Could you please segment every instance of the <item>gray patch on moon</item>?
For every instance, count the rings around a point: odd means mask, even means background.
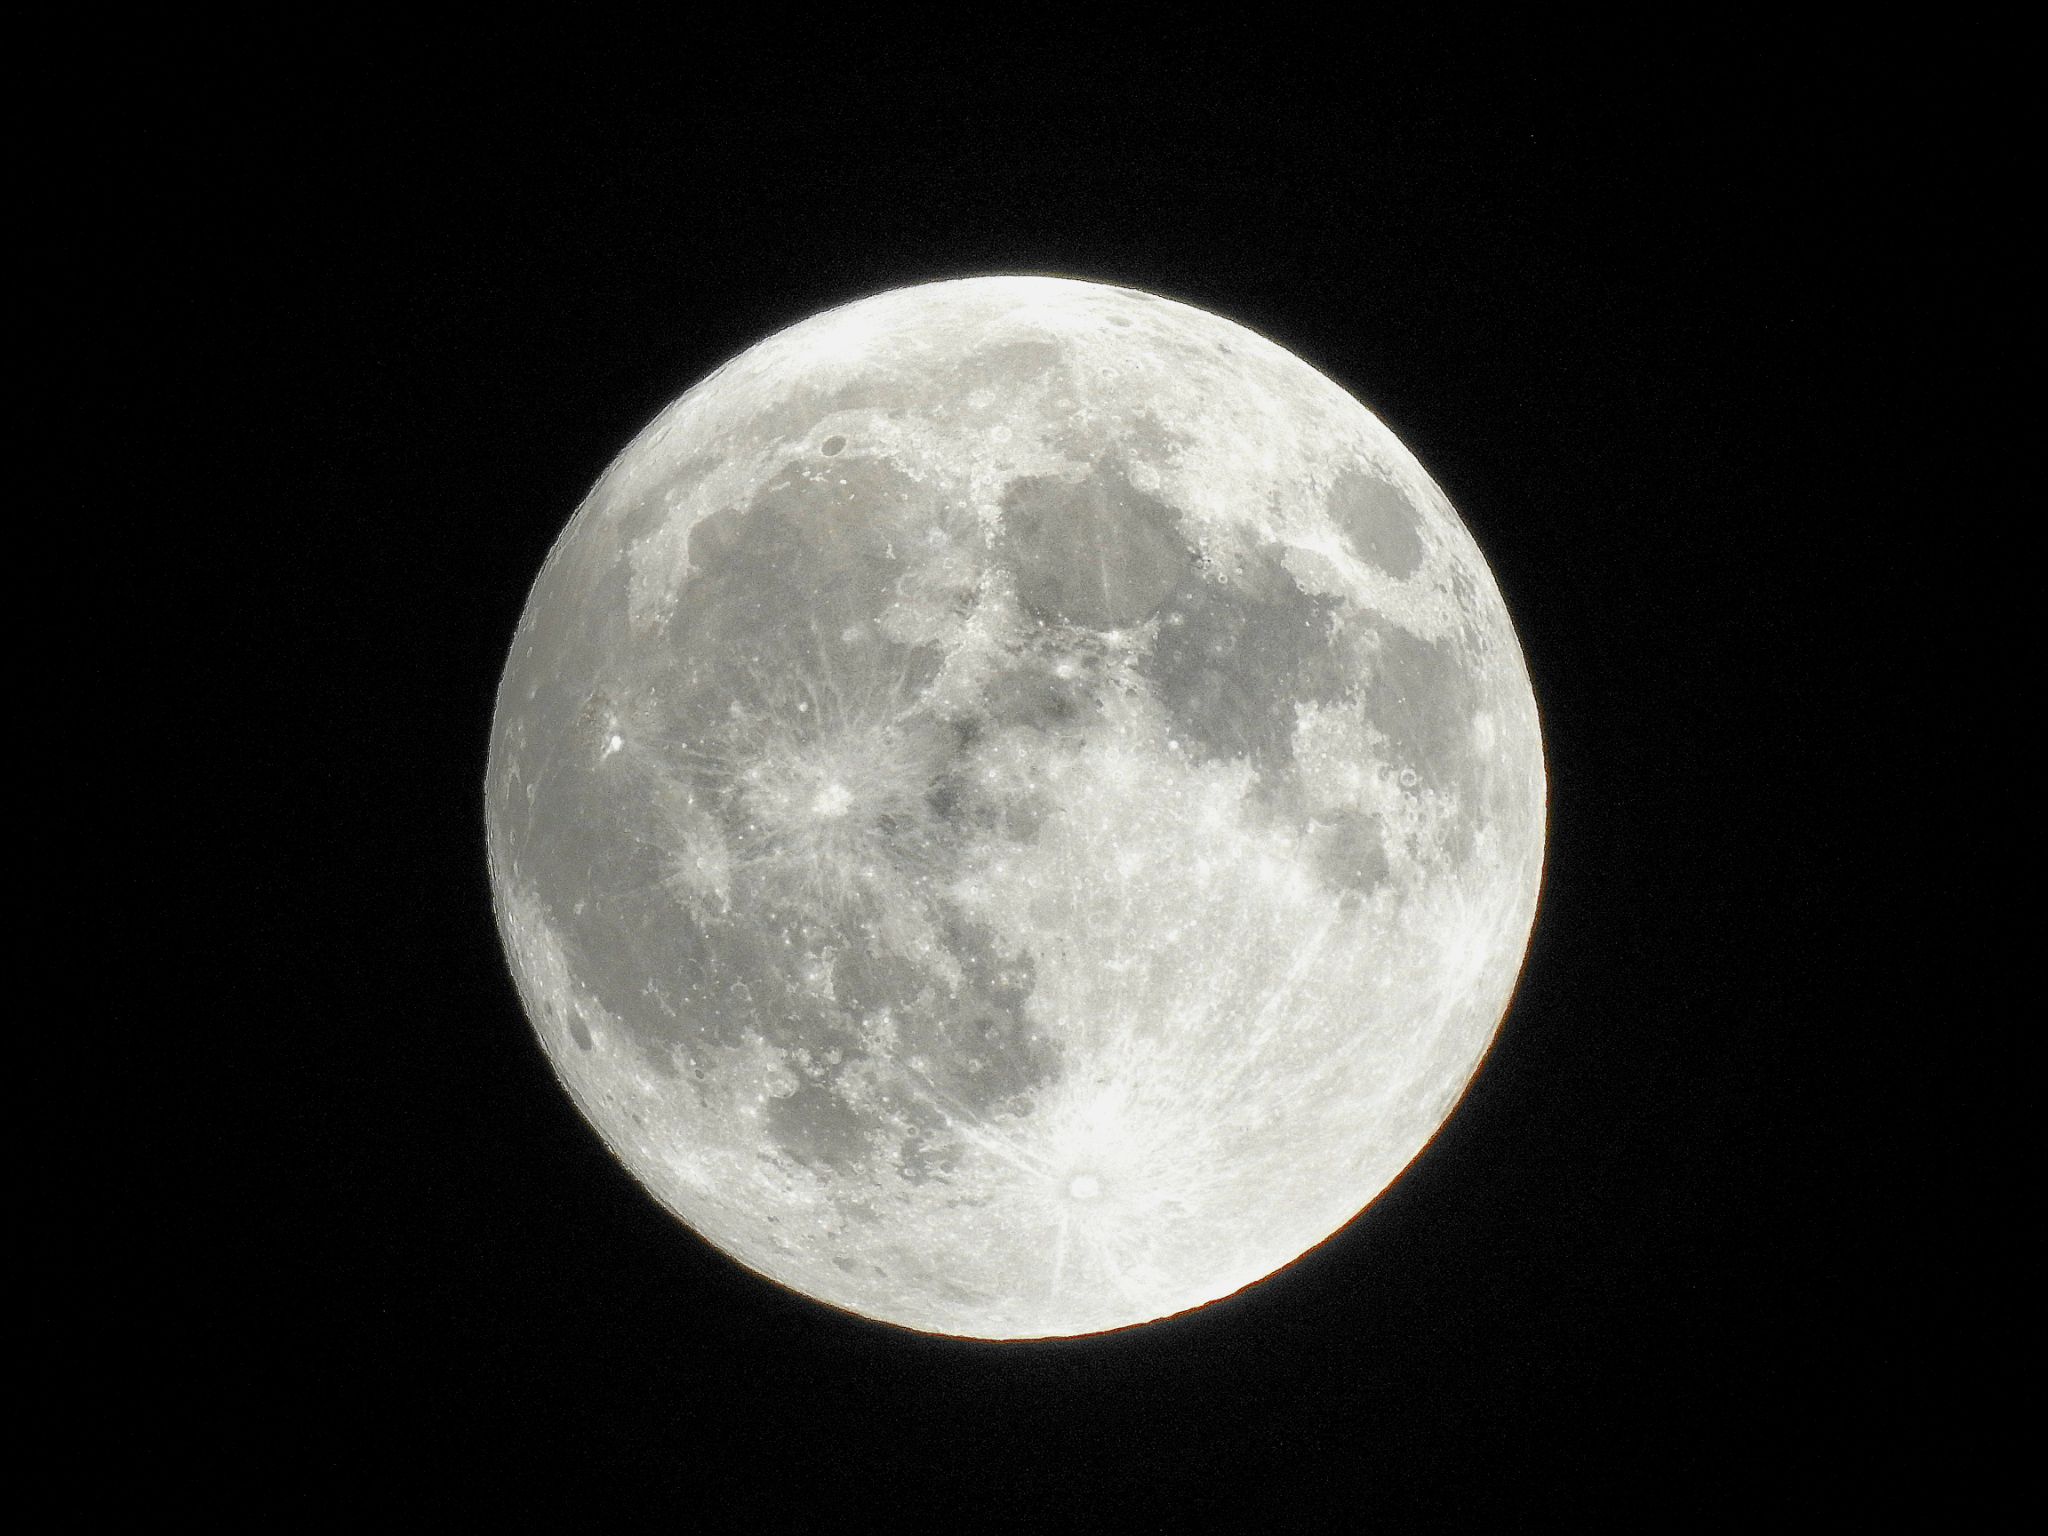
[[[1027,1019],[1031,962],[999,958],[986,930],[946,906],[939,892],[961,845],[971,735],[933,713],[926,695],[942,660],[934,649],[890,640],[882,620],[920,559],[921,535],[940,521],[921,487],[888,464],[831,455],[831,465],[792,459],[749,503],[705,516],[688,537],[689,573],[662,645],[642,652],[637,675],[585,703],[592,731],[602,735],[620,713],[614,696],[634,689],[654,699],[659,728],[619,750],[653,780],[647,799],[593,792],[588,778],[562,781],[582,810],[550,818],[562,835],[549,862],[586,868],[594,891],[605,850],[631,850],[615,867],[621,894],[551,907],[563,943],[585,985],[653,1073],[707,1080],[725,1053],[756,1043],[792,1065],[786,1091],[769,1094],[759,1108],[767,1140],[801,1163],[845,1176],[886,1153],[912,1181],[943,1180],[957,1156],[933,1123],[950,1116],[987,1117],[1024,1102],[1058,1076],[1059,1059]],[[669,870],[684,834],[727,864],[715,903]],[[1006,804],[976,805],[982,835],[1017,839],[1033,830]],[[922,928],[932,947],[915,957],[899,947]]]
[[[1265,769],[1283,764],[1291,753],[1297,703],[1339,700],[1359,677],[1332,641],[1333,600],[1304,594],[1281,565],[1278,550],[1267,549],[1228,579],[1191,568],[1163,605],[1156,639],[1142,668],[1184,748],[1203,759],[1247,758]]]
[[[1390,867],[1380,818],[1367,813],[1351,812],[1313,828],[1312,853],[1317,873],[1337,889],[1355,895],[1368,895],[1389,879]]]
[[[867,1166],[875,1153],[874,1137],[882,1130],[875,1117],[856,1113],[828,1083],[805,1083],[788,1095],[772,1099],[766,1109],[765,1124],[767,1137],[799,1161],[842,1174],[851,1174]]]
[[[1329,513],[1359,558],[1394,577],[1407,578],[1419,570],[1424,554],[1415,510],[1397,487],[1375,474],[1348,467],[1338,478],[1328,497]]]
[[[1427,641],[1393,624],[1368,626],[1365,653],[1368,675],[1362,692],[1371,724],[1386,738],[1391,761],[1426,787],[1455,798],[1459,813],[1450,824],[1447,851],[1453,858],[1465,856],[1478,827],[1486,767],[1479,754],[1472,730],[1482,694],[1457,640]]]
[[[990,720],[999,725],[1070,738],[1083,736],[1099,715],[1100,708],[1087,681],[1077,676],[1065,676],[1050,666],[1026,664],[999,671],[986,683],[982,701]]]
[[[722,462],[716,455],[702,454],[678,464],[661,482],[645,489],[619,516],[618,539],[628,546],[644,537],[679,503],[688,497]]]
[[[1138,624],[1154,613],[1191,567],[1192,554],[1176,529],[1176,514],[1161,501],[1132,487],[1119,469],[1100,462],[1078,485],[1044,477],[1025,477],[1004,491],[999,553],[1016,577],[1020,599],[1028,611],[1045,621],[1105,630]]]
[[[698,687],[724,699],[794,706],[798,699],[778,697],[796,688],[823,686],[835,668],[853,667],[862,676],[898,669],[935,670],[937,658],[888,641],[875,629],[906,572],[926,497],[914,481],[881,461],[848,459],[825,466],[795,459],[746,506],[714,513],[696,525],[689,538],[690,570],[672,627],[672,648]]]

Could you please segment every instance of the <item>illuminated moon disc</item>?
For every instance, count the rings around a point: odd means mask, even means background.
[[[1546,783],[1527,670],[1492,575],[1443,493],[1373,414],[1289,352],[1217,316],[1126,288],[1008,276],[905,288],[824,313],[768,338],[689,390],[628,445],[568,524],[533,588],[501,682],[485,793],[492,882],[511,966],[541,1042],[568,1092],[625,1167],[687,1225],[747,1267],[820,1301],[915,1330],[997,1339],[1078,1334],[1138,1324],[1216,1300],[1271,1274],[1346,1223],[1412,1161],[1458,1101],[1505,1011],[1536,910]]]

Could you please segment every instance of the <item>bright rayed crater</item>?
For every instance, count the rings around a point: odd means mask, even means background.
[[[1066,1335],[1134,1325],[1220,1298],[1270,1274],[1342,1226],[1405,1168],[1449,1114],[1495,1033],[1520,966],[1539,889],[1546,791],[1535,704],[1507,613],[1480,553],[1438,487],[1372,414],[1289,352],[1217,316],[1131,290],[1046,278],[988,278],[906,288],[827,312],[769,338],[689,390],[623,451],[567,526],[532,591],[501,683],[486,788],[491,874],[510,962],[542,1043],[570,1094],[624,1165],[685,1223],[747,1267],[821,1301],[916,1330],[990,1338]]]

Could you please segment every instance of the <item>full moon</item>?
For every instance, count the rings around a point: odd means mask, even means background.
[[[670,1212],[743,1266],[822,1303],[921,1332],[994,1339],[1077,1335],[1137,1325],[1232,1295],[1329,1238],[1403,1171],[1448,1117],[1497,1031],[1525,953],[1542,873],[1546,785],[1536,706],[1510,618],[1484,558],[1437,484],[1372,413],[1292,353],[1217,315],[1128,288],[1041,277],[990,277],[898,289],[817,315],[764,340],[683,393],[625,448],[570,520],[531,590],[499,688],[485,791],[490,873],[502,937],[529,1017],[562,1084],[617,1158]]]

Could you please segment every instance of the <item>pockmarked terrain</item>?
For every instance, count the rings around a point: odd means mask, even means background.
[[[1546,790],[1535,702],[1506,610],[1480,552],[1436,485],[1371,412],[1289,352],[1215,315],[1127,289],[1048,278],[986,278],[897,290],[805,320],[729,362],[660,414],[609,468],[555,546],[525,608],[500,689],[485,792],[491,873],[504,942],[537,1033],[567,1090],[624,1165],[679,1218],[744,1265],[825,1303],[918,1330],[990,1338],[1072,1335],[1141,1323],[1223,1297],[1275,1271],[1347,1222],[1410,1163],[1453,1108],[1497,1029],[1522,961],[1540,883]]]

